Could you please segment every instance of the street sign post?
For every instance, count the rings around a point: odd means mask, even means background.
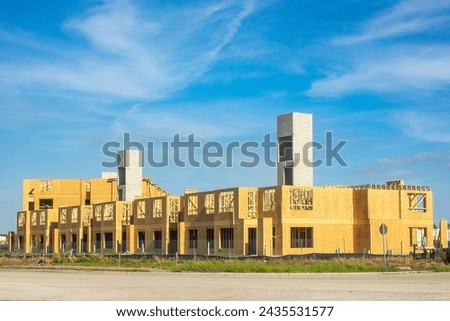
[[[388,230],[386,225],[383,223],[382,223],[379,228],[380,233],[383,237],[383,248],[384,266],[385,271],[387,267],[386,256],[386,235]]]

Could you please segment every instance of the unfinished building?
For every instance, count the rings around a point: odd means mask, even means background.
[[[188,254],[217,255],[297,255],[315,253],[363,253],[382,254],[387,251],[392,254],[408,254],[426,238],[428,247],[433,245],[433,196],[430,187],[406,185],[403,181],[392,181],[381,185],[341,186],[312,186],[313,168],[295,160],[296,155],[305,152],[297,146],[312,141],[312,116],[305,114],[286,114],[278,117],[278,185],[265,187],[238,187],[208,191],[186,190],[182,196],[170,195],[148,178],[143,177],[139,151],[127,151],[120,154],[123,161],[119,163],[118,174],[108,173],[101,178],[86,180],[44,179],[23,181],[23,210],[17,213],[17,230],[10,250],[25,253],[150,253],[158,255]],[[447,221],[442,221],[439,242],[447,245]],[[385,245],[379,229],[382,223],[389,227]],[[300,157],[312,158],[312,153]]]

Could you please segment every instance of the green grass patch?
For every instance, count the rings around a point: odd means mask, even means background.
[[[388,258],[387,269],[384,269],[384,262],[382,258],[351,259],[334,259],[324,260],[302,259],[271,259],[265,260],[228,258],[218,257],[206,259],[191,260],[183,259],[162,259],[157,257],[150,259],[143,257],[142,259],[120,258],[92,254],[83,256],[72,257],[62,256],[46,257],[44,266],[51,268],[84,268],[100,270],[116,270],[139,271],[157,270],[174,271],[209,272],[252,273],[337,273],[360,272],[393,272],[407,270],[415,271],[450,272],[450,265],[446,265],[438,260],[415,260],[409,257]],[[23,266],[30,268],[42,263],[42,256],[32,258],[0,258],[0,267]]]
[[[339,272],[343,273],[348,272],[380,272],[385,271],[382,262],[374,262],[370,260],[273,260],[245,260],[225,259],[193,260],[157,259],[145,260],[147,259],[124,259],[110,258],[99,256],[87,257],[67,258],[59,257],[55,259],[55,264],[60,265],[64,265],[94,267],[115,267],[128,268],[153,269],[173,271],[214,272],[251,273],[325,273]],[[393,266],[388,266],[387,271],[397,271],[398,269]]]

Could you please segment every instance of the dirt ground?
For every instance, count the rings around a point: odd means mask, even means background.
[[[82,300],[118,300],[122,301],[151,300],[165,301],[170,300],[219,300],[223,301],[238,300],[264,300],[268,301],[287,300],[326,300],[335,301],[358,300],[425,300],[429,301],[442,300],[450,300],[450,273],[412,272],[390,273],[341,273],[299,274],[212,273],[166,272],[162,271],[142,272],[70,270],[8,269],[0,269],[0,300]]]

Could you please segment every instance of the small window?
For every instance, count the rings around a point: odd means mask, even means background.
[[[18,226],[21,227],[25,225],[26,219],[25,213],[21,212],[23,213],[19,213],[18,220]]]
[[[105,247],[105,249],[113,249],[113,233],[104,233]]]
[[[313,231],[312,227],[292,227],[291,230],[291,248],[312,248],[313,246]]]
[[[71,239],[71,248],[74,250],[78,249],[77,248],[77,234],[72,234]]]
[[[146,204],[144,200],[137,202],[137,218],[140,219],[145,219],[146,211]]]
[[[194,249],[198,248],[198,230],[194,229],[190,230],[189,231],[189,247],[190,249]]]
[[[205,195],[205,204],[206,214],[214,214],[215,210],[215,195],[211,193]]]
[[[42,209],[53,209],[53,199],[40,199],[39,202],[39,208]]]
[[[36,248],[36,235],[32,235],[31,238],[31,248],[34,249]]]
[[[275,189],[271,189],[267,190],[264,190],[263,199],[263,210],[266,211],[274,211],[275,209]]]
[[[113,220],[115,207],[113,203],[112,205],[111,203],[109,204],[105,204],[103,210],[103,220],[105,221],[109,221]]]
[[[290,192],[290,209],[293,210],[312,210],[313,208],[313,190],[311,189],[291,189]]]
[[[67,210],[68,209],[64,208],[60,210],[60,214],[59,219],[60,224],[66,224],[67,218]]]
[[[157,249],[161,249],[162,247],[162,231],[155,231],[154,234],[154,248]]]
[[[18,248],[19,250],[24,248],[24,238],[23,236],[19,236],[18,244]]]
[[[427,203],[426,194],[422,193],[408,193],[408,210],[413,211],[419,213],[425,213],[427,210]]]
[[[257,192],[255,191],[250,191],[252,192],[248,192],[248,217],[253,218],[255,218],[257,215]]]
[[[222,213],[234,213],[234,191],[227,191],[225,192],[220,192],[219,197],[220,204],[219,205],[219,212]]]
[[[32,212],[31,217],[31,224],[32,226],[36,226],[37,224],[37,212]]]
[[[221,242],[220,247],[223,249],[229,249],[234,248],[234,229],[232,228],[224,228],[220,229],[220,240]]]
[[[78,223],[78,208],[72,208],[71,213],[71,223],[75,224]]]
[[[96,205],[94,208],[95,220],[96,222],[100,222],[102,219],[102,211],[101,207],[103,206],[99,205]]]
[[[212,252],[214,249],[214,229],[208,229],[207,228],[206,233],[207,249],[209,246],[209,248]]]
[[[39,225],[43,226],[44,224],[45,226],[46,220],[46,211],[43,211],[39,213]]]
[[[123,203],[122,206],[122,225],[129,225],[131,224],[132,208],[131,204],[129,203]]]
[[[411,227],[410,230],[410,246],[418,245],[421,246],[423,242],[424,238],[424,236],[426,240],[427,230],[425,227]]]
[[[145,248],[145,232],[141,231],[142,232],[138,232],[138,248],[140,248],[142,250],[146,249]]]
[[[170,211],[169,222],[172,223],[178,223],[179,212],[178,199],[172,198],[174,199],[170,199]]]
[[[153,218],[161,218],[162,216],[162,199],[155,199],[153,202]]]
[[[189,195],[188,198],[188,215],[198,215],[198,196],[196,195]]]
[[[84,208],[83,221],[83,227],[90,226],[91,218],[91,207],[89,206],[85,206]]]
[[[61,244],[61,248],[63,251],[66,250],[66,235],[64,234],[63,233],[60,237]]]
[[[101,233],[96,233],[95,241],[94,248],[95,246],[95,251],[100,251],[101,249]]]

